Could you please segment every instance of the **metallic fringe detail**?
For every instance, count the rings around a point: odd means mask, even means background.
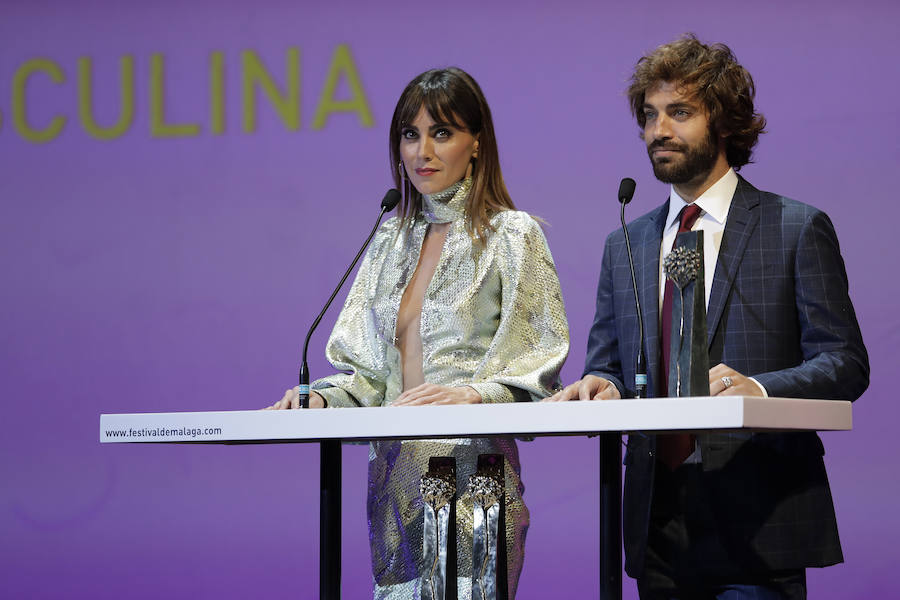
[[[425,504],[423,528],[423,553],[426,571],[423,573],[422,600],[447,600],[448,579],[455,583],[456,576],[455,561],[452,556],[456,545],[447,543],[451,536],[450,523],[455,520],[455,513],[452,509],[456,493],[456,468],[455,459],[451,457],[432,457],[429,461],[429,471],[422,477],[420,489]],[[448,561],[450,568],[448,574]]]
[[[480,455],[478,461],[478,472],[469,479],[469,493],[474,501],[473,508],[474,527],[472,553],[473,559],[472,600],[499,600],[499,576],[505,583],[506,573],[505,564],[499,566],[498,553],[501,542],[505,548],[506,540],[499,540],[500,519],[503,508],[503,460],[501,455]]]

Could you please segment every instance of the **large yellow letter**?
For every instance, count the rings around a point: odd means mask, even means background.
[[[319,101],[312,127],[314,129],[320,129],[324,127],[326,119],[331,113],[342,112],[354,112],[358,114],[362,126],[367,127],[373,126],[373,120],[370,108],[361,84],[357,70],[347,45],[342,44],[337,46],[333,55],[326,81]],[[340,101],[334,100],[334,95],[341,73],[345,76],[351,92],[351,99]]]
[[[93,114],[92,65],[90,57],[81,57],[78,62],[79,78],[79,114],[82,125],[87,132],[95,138],[103,140],[110,140],[121,136],[129,129],[133,122],[134,114],[134,61],[132,56],[126,55],[120,59],[120,97],[121,107],[118,121],[114,126],[105,128],[101,127],[97,124]]]
[[[287,94],[281,94],[277,86],[257,55],[249,50],[242,52],[242,84],[243,106],[243,125],[244,131],[250,133],[256,131],[256,102],[255,83],[259,83],[269,100],[275,107],[288,130],[297,130],[300,126],[300,93],[299,50],[293,47],[288,49],[286,73],[287,85]]]
[[[210,113],[211,129],[212,133],[219,135],[223,133],[225,128],[224,97],[224,58],[222,52],[216,51],[210,54],[209,77]]]
[[[57,137],[62,130],[66,122],[66,116],[57,116],[53,118],[48,126],[43,129],[34,129],[28,123],[26,113],[26,100],[25,91],[26,85],[32,73],[42,71],[48,74],[54,83],[62,83],[65,79],[64,73],[56,63],[48,59],[31,59],[22,64],[16,72],[13,79],[12,109],[15,128],[24,139],[36,143],[44,143]]]
[[[151,57],[150,103],[151,107],[151,136],[156,137],[188,137],[198,135],[201,127],[197,124],[170,124],[165,122],[164,98],[165,94],[164,81],[165,77],[164,56],[160,53],[154,53]]]

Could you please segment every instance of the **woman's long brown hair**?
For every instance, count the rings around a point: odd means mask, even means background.
[[[404,90],[395,108],[390,129],[390,151],[391,169],[396,188],[403,188],[403,198],[398,212],[405,221],[412,219],[422,208],[422,195],[409,183],[409,179],[401,176],[400,146],[402,130],[412,122],[423,107],[435,122],[444,122],[469,132],[479,140],[477,158],[472,161],[472,183],[465,207],[466,219],[465,224],[469,235],[483,246],[489,233],[494,230],[489,220],[500,211],[515,209],[503,179],[491,113],[483,93],[476,81],[466,72],[457,67],[425,71],[412,80]]]

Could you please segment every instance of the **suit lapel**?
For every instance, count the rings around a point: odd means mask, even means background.
[[[759,191],[742,178],[740,178],[729,210],[721,243],[707,311],[708,343],[711,344],[722,316],[726,301],[734,284],[736,274],[748,242],[760,219],[756,209],[759,203]]]
[[[659,368],[659,276],[660,246],[668,208],[668,201],[651,214],[651,219],[643,231],[635,251],[635,259],[636,279],[641,292],[641,306],[645,335],[644,346],[651,386],[647,386],[652,391],[656,385],[655,379]]]

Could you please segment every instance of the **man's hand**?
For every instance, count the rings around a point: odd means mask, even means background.
[[[709,370],[709,374],[710,396],[724,395],[733,396],[765,396],[759,385],[754,381],[724,364],[721,363]]]
[[[548,398],[544,399],[545,402],[560,402],[572,400],[613,400],[621,398],[619,391],[613,383],[606,379],[593,375],[587,375],[580,380],[567,386],[559,392]]]

